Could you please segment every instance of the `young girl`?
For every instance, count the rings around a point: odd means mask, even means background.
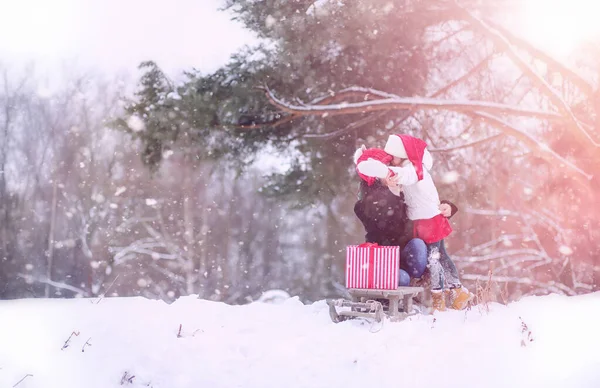
[[[461,310],[465,308],[474,295],[461,285],[457,269],[445,249],[444,239],[453,231],[447,219],[439,211],[440,202],[438,193],[429,171],[432,167],[432,158],[424,141],[408,135],[390,135],[384,149],[386,153],[393,157],[390,166],[375,158],[365,158],[357,163],[357,171],[361,174],[366,176],[384,179],[390,187],[402,186],[409,219],[413,220],[414,228],[414,236],[423,240],[427,244],[432,287],[432,294],[433,310],[445,311],[445,297],[442,291],[447,282],[453,308]]]

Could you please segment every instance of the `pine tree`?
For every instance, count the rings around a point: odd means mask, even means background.
[[[272,175],[264,188],[264,193],[287,196],[303,203],[329,201],[334,197],[340,184],[346,185],[353,175],[351,156],[358,143],[378,144],[402,112],[332,117],[310,117],[287,120],[283,113],[275,110],[258,87],[267,86],[286,98],[306,102],[315,96],[354,86],[379,89],[405,96],[421,95],[428,71],[424,53],[424,34],[429,25],[439,22],[439,18],[427,17],[425,2],[415,1],[390,2],[386,0],[334,2],[272,0],[268,1],[230,0],[226,5],[246,27],[264,40],[260,45],[243,50],[232,57],[228,64],[212,74],[205,75],[195,71],[187,72],[187,81],[175,88],[152,62],[141,64],[147,71],[140,81],[140,91],[135,102],[128,107],[128,115],[137,115],[144,121],[145,131],[134,132],[145,144],[144,161],[151,166],[157,166],[165,149],[194,154],[198,159],[219,158],[240,169],[252,162],[266,149],[284,155],[290,167],[285,173]],[[127,129],[126,117],[118,124]]]

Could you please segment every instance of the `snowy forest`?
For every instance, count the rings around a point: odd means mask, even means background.
[[[498,301],[513,301],[527,295],[590,293],[600,289],[600,152],[600,52],[597,45],[585,43],[567,60],[557,59],[521,37],[511,18],[515,2],[466,0],[343,1],[285,0],[226,0],[225,8],[260,40],[236,53],[225,66],[210,74],[190,68],[176,80],[168,76],[152,58],[140,64],[140,78],[134,81],[68,69],[47,89],[35,66],[20,68],[0,59],[0,299],[43,297],[141,296],[170,302],[185,294],[238,305],[255,300],[265,291],[278,288],[309,302],[344,294],[345,246],[364,242],[364,228],[353,212],[360,183],[351,156],[359,146],[382,147],[390,133],[407,133],[426,140],[434,159],[433,175],[441,196],[459,206],[447,246],[468,288],[488,287]]]

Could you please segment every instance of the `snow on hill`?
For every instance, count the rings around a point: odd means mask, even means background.
[[[333,387],[461,387],[600,387],[600,293],[575,297],[551,296],[526,298],[509,306],[491,305],[489,312],[477,307],[465,312],[449,311],[432,316],[419,315],[399,323],[371,324],[356,320],[333,325],[323,301],[306,306],[293,297],[280,304],[255,303],[243,306],[234,306],[187,297],[170,304],[139,298],[107,298],[100,301],[87,299],[0,301],[0,387],[38,388],[185,387],[254,387],[258,388]]]

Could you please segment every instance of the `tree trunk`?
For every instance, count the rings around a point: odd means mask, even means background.
[[[184,166],[185,171],[183,205],[184,231],[184,235],[186,258],[185,271],[186,287],[186,291],[188,295],[195,293],[195,285],[197,280],[196,250],[194,216],[194,189],[191,176],[191,166]]]
[[[53,181],[53,190],[51,210],[51,215],[49,233],[48,240],[47,261],[46,276],[48,281],[52,281],[53,255],[54,242],[55,222],[56,218],[57,196],[57,183],[55,178]],[[50,285],[47,283],[45,286],[45,291],[44,296],[49,299],[50,291]]]

